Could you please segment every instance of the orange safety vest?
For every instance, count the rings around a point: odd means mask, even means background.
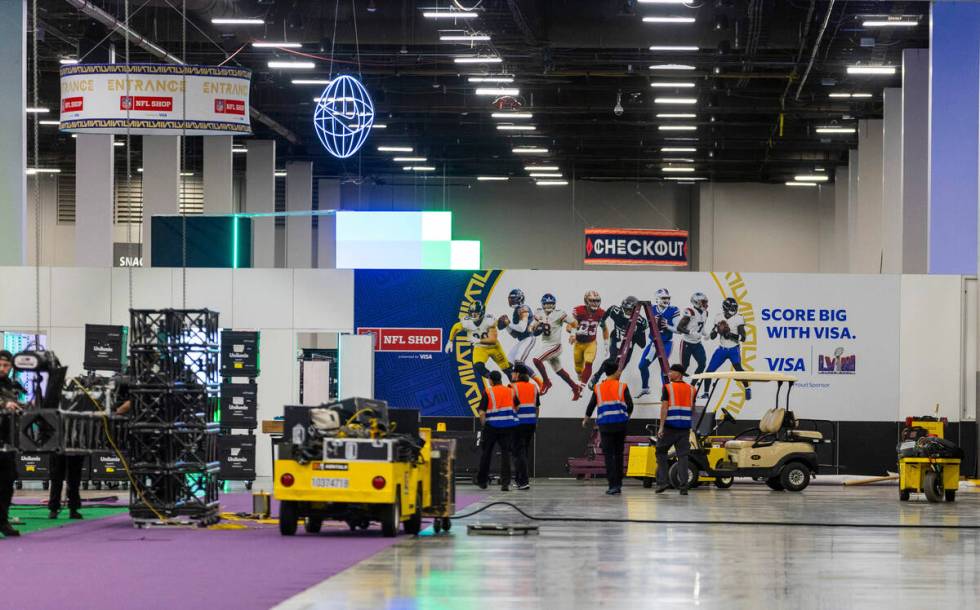
[[[508,428],[516,426],[518,423],[517,417],[513,407],[514,401],[514,392],[510,387],[501,385],[486,387],[486,393],[488,401],[486,420],[489,425],[496,428]]]
[[[665,385],[668,395],[668,409],[665,424],[670,427],[678,429],[690,429],[692,425],[692,413],[694,398],[694,391],[692,386],[683,382],[672,382]]]
[[[513,383],[513,385],[518,401],[518,409],[517,416],[520,424],[535,424],[537,420],[537,406],[538,390],[537,385],[531,382],[521,381]]]
[[[629,418],[626,410],[625,393],[627,388],[626,384],[621,382],[617,379],[606,379],[596,386],[597,402],[597,424],[602,425],[625,423]]]

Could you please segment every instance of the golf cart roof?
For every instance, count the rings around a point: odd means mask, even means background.
[[[751,371],[726,371],[722,372],[717,372],[696,374],[691,376],[691,380],[708,379],[717,379],[741,381],[754,382],[797,382],[798,378],[781,373],[773,372]]]

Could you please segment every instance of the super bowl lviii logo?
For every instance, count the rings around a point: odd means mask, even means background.
[[[852,354],[846,354],[844,347],[839,347],[834,350],[833,355],[828,355],[820,354],[818,357],[818,374],[830,374],[847,375],[856,373],[856,355]]]

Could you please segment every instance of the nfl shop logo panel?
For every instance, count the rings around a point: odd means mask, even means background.
[[[585,229],[585,264],[618,264],[641,265],[684,266],[688,265],[688,231],[675,230],[617,229]]]

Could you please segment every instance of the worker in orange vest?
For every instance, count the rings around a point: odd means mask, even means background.
[[[668,453],[670,448],[674,448],[681,480],[677,482],[680,495],[688,495],[688,456],[690,449],[690,433],[692,425],[692,415],[695,393],[694,388],[683,381],[686,370],[682,364],[671,365],[668,375],[669,382],[663,386],[660,420],[656,451],[657,465],[657,484],[656,493],[662,493],[671,486],[668,481],[669,463]]]
[[[585,417],[582,421],[583,428],[587,427],[594,411],[598,410],[596,418],[600,435],[600,444],[604,455],[606,474],[608,484],[607,495],[620,495],[624,471],[624,453],[627,424],[633,411],[633,402],[627,385],[620,381],[620,372],[616,361],[608,360],[603,363],[601,372],[606,375],[606,379],[596,385],[588,406]]]
[[[537,385],[531,381],[530,370],[524,365],[519,363],[514,366],[514,382],[512,386],[517,399],[517,410],[518,424],[515,429],[513,454],[515,461],[515,480],[518,490],[530,490],[527,459],[531,451],[531,444],[535,434],[540,407],[540,393]]]
[[[514,444],[514,433],[518,424],[517,411],[517,398],[512,388],[503,384],[503,379],[500,371],[492,371],[489,376],[490,385],[485,387],[478,412],[482,428],[481,437],[482,451],[476,483],[482,489],[486,489],[489,481],[489,472],[495,446],[499,443],[501,451],[501,491],[509,491],[511,475],[510,457]],[[515,452],[515,459],[518,469],[526,469],[521,453]]]

